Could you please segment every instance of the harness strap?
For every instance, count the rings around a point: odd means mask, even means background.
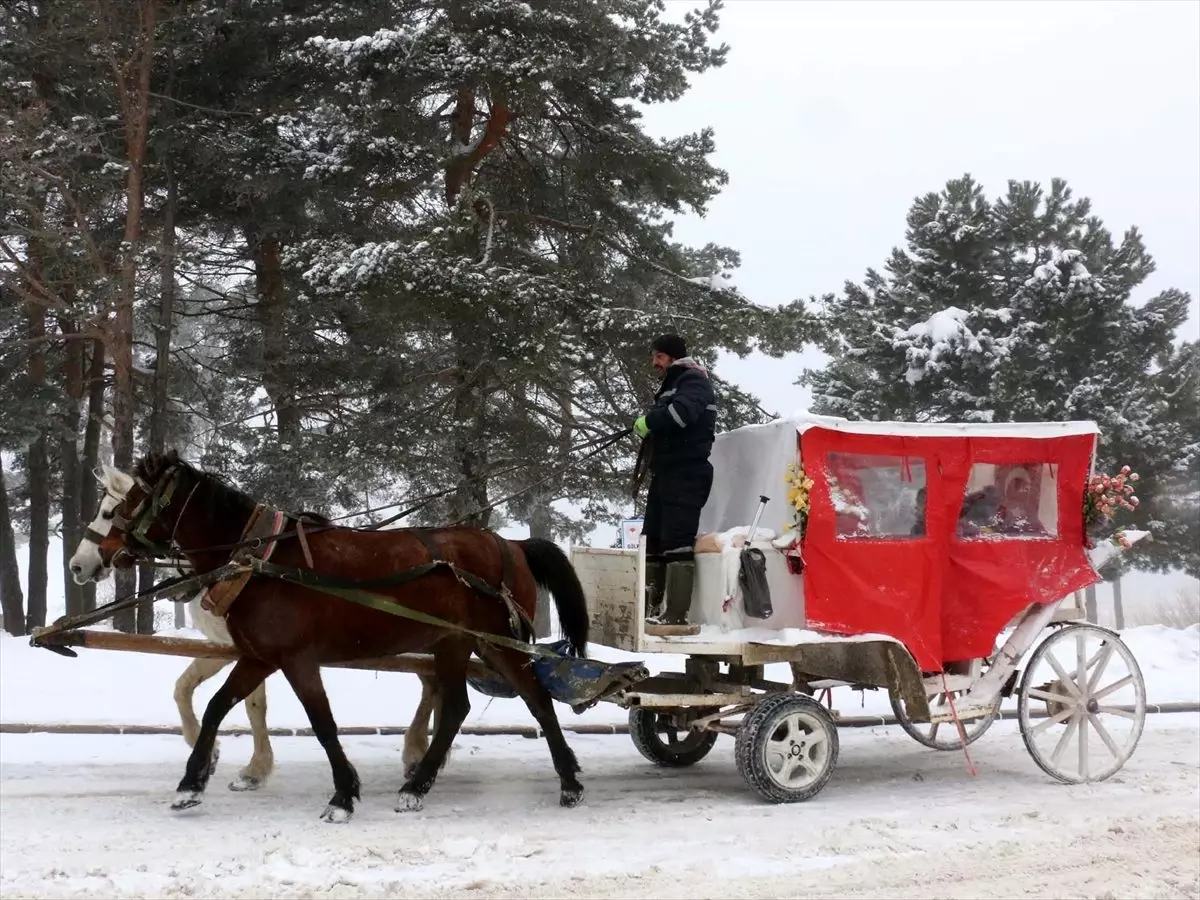
[[[446,567],[456,571],[455,565],[444,560],[432,561],[419,567],[379,579],[352,581],[268,562],[255,558],[249,561],[249,565],[255,574],[275,578],[323,592],[376,610],[438,628],[466,634],[488,643],[511,648],[527,654],[545,657],[562,658],[560,654],[541,646],[501,635],[480,632],[404,606],[392,598],[365,590],[364,586],[391,586],[416,579],[437,568]],[[484,581],[458,569],[454,574],[476,580],[479,586],[475,588],[494,597],[499,593]]]
[[[515,563],[508,541],[493,531],[492,535],[498,546],[501,558],[501,583],[500,594],[509,612],[510,622],[513,632],[517,637],[531,640],[536,637],[536,628],[531,618],[515,601],[513,593],[513,578]]]
[[[410,530],[421,542],[424,546],[429,554],[431,559],[436,562],[445,562],[439,545],[435,538],[430,534],[428,529],[422,528],[415,528]]]
[[[232,562],[243,563],[246,557],[260,557],[268,561],[279,545],[275,539],[282,530],[287,520],[287,515],[264,504],[257,504],[242,532],[240,540],[251,542],[248,549],[235,555]],[[209,587],[201,601],[202,607],[219,617],[224,617],[248,582],[253,572],[244,568],[236,574]]]
[[[297,518],[295,527],[298,538],[307,565],[310,569],[314,567],[313,560],[306,535],[303,526],[303,518]]]
[[[500,551],[502,567],[501,584],[499,590],[472,573],[464,571],[446,560],[432,531],[424,528],[411,529],[429,553],[432,562],[447,566],[461,583],[479,592],[502,601],[508,613],[510,629],[517,639],[531,638],[535,633],[532,622],[526,613],[515,601],[512,591],[512,575],[515,564],[508,543],[500,536],[492,531]]]

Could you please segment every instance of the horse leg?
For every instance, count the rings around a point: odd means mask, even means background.
[[[349,821],[353,813],[355,799],[360,799],[360,781],[356,771],[346,756],[338,738],[336,722],[333,717],[318,665],[308,662],[292,661],[282,667],[285,676],[303,705],[315,735],[326,752],[332,771],[335,791],[320,818],[329,823],[344,823]]]
[[[184,776],[177,788],[178,799],[172,804],[172,809],[180,810],[199,805],[204,790],[215,766],[213,751],[218,728],[228,712],[266,679],[277,667],[256,659],[244,657],[237,661],[225,682],[212,697],[205,711],[200,731],[187,763]]]
[[[419,678],[422,686],[422,695],[412,721],[405,734],[402,758],[406,778],[411,776],[421,758],[429,751],[429,725],[431,717],[435,732],[440,718],[441,695],[437,682],[430,675],[420,674]]]
[[[424,796],[428,793],[445,761],[451,745],[471,709],[467,691],[466,671],[472,650],[470,645],[460,641],[439,648],[434,652],[435,676],[442,697],[436,708],[434,735],[428,750],[420,760],[399,791],[397,812],[418,811],[422,808]]]
[[[236,791],[250,791],[259,789],[265,784],[273,769],[273,752],[270,740],[266,718],[266,685],[265,680],[246,697],[245,704],[253,735],[253,753],[250,761],[239,773],[238,778],[229,784],[229,789]]]
[[[575,755],[566,742],[555,712],[552,699],[536,677],[528,656],[518,651],[503,648],[480,641],[475,652],[507,680],[523,699],[544,733],[561,786],[560,804],[565,807],[574,807],[581,801],[584,789],[576,777],[581,770]]]
[[[200,725],[194,712],[193,697],[197,688],[232,662],[228,660],[209,658],[195,658],[177,679],[174,690],[174,697],[180,717],[183,736],[188,746],[194,749],[200,729]],[[212,752],[212,763],[214,768],[219,758],[219,741],[215,741]]]

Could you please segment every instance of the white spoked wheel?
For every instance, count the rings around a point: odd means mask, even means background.
[[[961,723],[965,737],[965,744],[960,736],[958,728],[953,721],[924,723],[914,723],[908,718],[904,701],[897,697],[890,697],[892,709],[898,723],[905,732],[920,744],[939,751],[954,751],[972,743],[984,734],[999,717],[1002,698],[997,696],[994,706],[988,715],[965,720]],[[936,692],[929,696],[928,701],[931,716],[935,717],[952,714],[951,699],[957,705],[964,691]],[[972,663],[970,675],[978,678],[983,670],[983,660],[977,660]]]
[[[1123,766],[1135,750],[1143,730],[1146,711],[1145,683],[1137,661],[1115,631],[1081,622],[1062,628],[1038,645],[1023,676],[1018,697],[1019,728],[1027,748],[1037,765],[1053,778],[1068,784],[1098,782],[1109,778]],[[1045,717],[1035,718],[1034,713],[1043,713]]]
[[[831,776],[838,757],[839,743],[837,727],[828,710],[817,700],[801,694],[780,693],[769,695],[745,716],[736,737],[735,758],[739,770],[749,785],[766,800],[776,803],[789,803],[807,800],[819,793]]]

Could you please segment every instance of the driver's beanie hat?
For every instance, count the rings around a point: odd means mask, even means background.
[[[680,336],[673,334],[663,334],[654,339],[652,346],[652,351],[661,352],[675,360],[682,359],[688,355],[685,341]]]

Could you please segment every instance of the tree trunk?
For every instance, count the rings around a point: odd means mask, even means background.
[[[1085,601],[1086,621],[1093,624],[1098,624],[1098,615],[1095,585],[1088,585],[1085,590]]]
[[[81,475],[80,522],[85,526],[95,518],[99,502],[99,492],[92,476],[99,464],[99,450],[105,395],[105,363],[106,351],[103,343],[99,340],[91,342],[92,354],[87,375],[87,418],[85,427]],[[83,606],[85,612],[96,608],[96,583],[89,582],[83,586]]]
[[[486,398],[482,360],[476,354],[469,352],[467,343],[462,340],[455,340],[458,348],[455,380],[456,390],[454,405],[454,453],[458,468],[459,482],[454,496],[453,511],[454,520],[464,519],[462,524],[480,528],[488,528],[492,510],[484,508],[488,505],[488,459],[485,432]]]
[[[126,129],[126,151],[128,167],[124,240],[112,343],[115,378],[114,396],[113,464],[118,469],[130,473],[133,469],[135,406],[132,346],[137,274],[137,258],[141,236],[144,195],[144,171],[149,115],[149,96],[158,0],[143,0],[139,8],[139,26],[131,61],[131,76],[128,83],[119,68],[117,72]],[[135,592],[134,570],[118,570],[114,575],[118,598]],[[123,631],[134,631],[137,623],[134,610],[121,611],[114,619],[114,626]]]
[[[529,523],[530,537],[551,541],[553,537],[550,503],[550,498],[540,492],[533,497]],[[549,636],[551,631],[550,594],[544,589],[539,587],[534,621],[536,638],[540,639]]]
[[[3,618],[3,626],[11,635],[18,636],[26,634],[23,592],[16,552],[15,534],[8,501],[8,491],[0,457],[0,612]]]
[[[1123,630],[1125,626],[1125,620],[1123,607],[1122,588],[1122,578],[1119,574],[1112,583],[1114,618],[1114,628],[1118,631]]]
[[[298,441],[301,415],[295,396],[295,390],[288,360],[289,353],[287,330],[288,299],[282,272],[280,241],[274,236],[268,235],[258,240],[254,254],[255,273],[262,333],[262,355],[264,387],[276,412],[276,425],[279,438],[285,443]]]
[[[160,293],[158,321],[156,325],[156,351],[150,414],[148,450],[152,452],[163,452],[166,446],[167,428],[168,385],[175,299],[175,210],[177,198],[173,167],[168,154],[164,165],[167,182],[167,194],[164,210],[163,229],[160,244]],[[154,634],[154,603],[147,603],[137,608],[136,617],[137,634]],[[156,580],[157,571],[153,565],[141,565],[139,569],[138,584],[141,592],[152,588]]]
[[[261,338],[262,383],[275,412],[276,432],[280,445],[285,451],[283,458],[291,464],[301,451],[300,440],[301,413],[296,398],[295,385],[289,357],[288,318],[288,300],[282,270],[280,241],[275,235],[247,234],[254,263]],[[295,507],[300,499],[289,486],[295,482],[288,472],[276,472],[279,493],[270,499],[285,508]]]
[[[81,469],[79,449],[80,412],[84,393],[84,346],[80,340],[67,340],[63,368],[63,379],[66,389],[59,449],[62,473],[62,563],[65,593],[65,611],[68,616],[83,612],[83,587],[76,584],[69,571],[69,561],[82,537],[82,495],[85,489],[86,472]],[[60,319],[60,327],[64,333],[76,334],[78,329],[73,321]]]
[[[50,500],[48,440],[44,424],[39,423],[37,436],[28,449],[28,488],[30,507],[30,520],[27,597],[27,627],[40,627],[46,624]],[[42,388],[46,380],[45,309],[41,304],[32,301],[26,304],[28,337],[37,343],[31,344],[28,366],[29,381],[34,391]],[[40,274],[40,264],[34,262],[31,267]],[[36,259],[35,251],[31,248],[31,259]]]

